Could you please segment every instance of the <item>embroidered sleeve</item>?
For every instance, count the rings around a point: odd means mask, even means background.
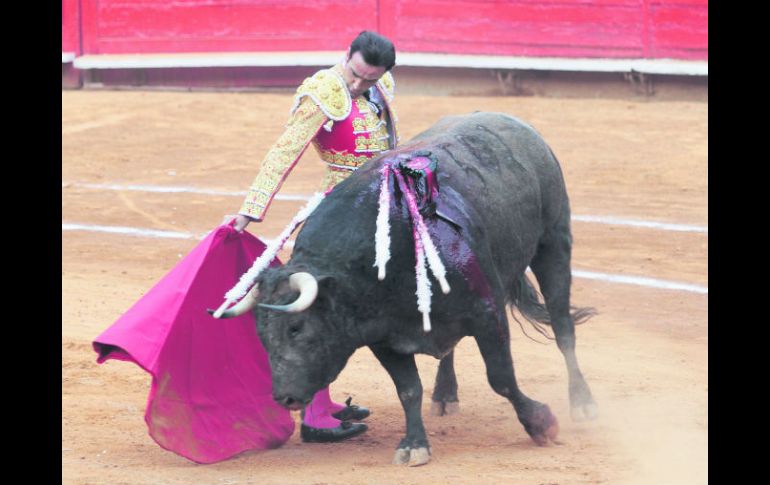
[[[257,220],[262,220],[273,198],[280,188],[284,181],[327,118],[315,102],[305,97],[292,113],[290,117],[285,131],[267,153],[242,205],[239,213]]]

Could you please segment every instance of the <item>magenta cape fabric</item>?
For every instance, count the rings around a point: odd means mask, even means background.
[[[287,441],[294,431],[294,422],[289,412],[276,404],[271,396],[272,386],[268,357],[258,337],[253,316],[249,313],[236,318],[216,320],[206,312],[207,308],[218,308],[225,296],[266,247],[263,243],[247,232],[238,233],[228,224],[215,229],[149,291],[92,343],[99,363],[112,359],[134,362],[152,375],[152,384],[144,417],[151,436],[160,446],[199,463],[219,462],[245,450],[278,447]],[[276,258],[271,265],[281,264]]]

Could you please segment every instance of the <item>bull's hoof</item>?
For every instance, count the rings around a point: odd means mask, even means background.
[[[426,465],[430,460],[430,452],[429,448],[422,447],[420,448],[415,448],[411,449],[405,448],[401,448],[397,449],[392,464],[414,466]]]
[[[571,408],[571,417],[573,421],[578,422],[589,420],[595,420],[598,416],[598,406],[593,402],[580,406],[576,406]]]
[[[456,401],[452,402],[436,401],[431,402],[430,414],[433,416],[440,416],[457,414],[460,411],[459,402]]]
[[[557,418],[553,414],[548,406],[541,404],[535,408],[534,412],[528,418],[526,422],[522,421],[526,430],[535,443],[540,446],[547,446],[552,441],[557,444],[561,444],[556,439],[559,432],[559,426]]]
[[[570,384],[569,390],[571,413],[571,417],[573,421],[577,422],[596,419],[598,416],[598,407],[593,398],[587,383],[581,378]]]

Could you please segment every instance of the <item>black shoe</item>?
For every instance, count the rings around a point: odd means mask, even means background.
[[[367,425],[363,423],[354,423],[343,421],[335,428],[316,428],[307,426],[303,423],[301,426],[301,438],[303,442],[314,442],[318,443],[325,442],[338,442],[358,435],[364,432],[368,429]]]
[[[350,397],[345,401],[346,407],[339,411],[330,415],[333,417],[342,421],[359,421],[364,419],[370,415],[370,412],[367,408],[356,405],[351,405],[352,397]]]

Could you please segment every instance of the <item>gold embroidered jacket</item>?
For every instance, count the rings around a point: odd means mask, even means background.
[[[379,103],[372,103],[363,96],[352,99],[342,76],[342,65],[337,65],[329,69],[325,69],[306,79],[297,90],[295,99],[285,131],[267,153],[242,205],[239,213],[261,221],[273,198],[310,143],[314,145],[322,160],[327,163],[327,173],[321,185],[321,190],[329,190],[348,176],[365,162],[396,145],[398,137],[395,127],[397,119],[392,106],[394,82],[391,74],[387,71],[370,91],[370,99]],[[382,113],[378,113],[378,106],[382,106]]]

